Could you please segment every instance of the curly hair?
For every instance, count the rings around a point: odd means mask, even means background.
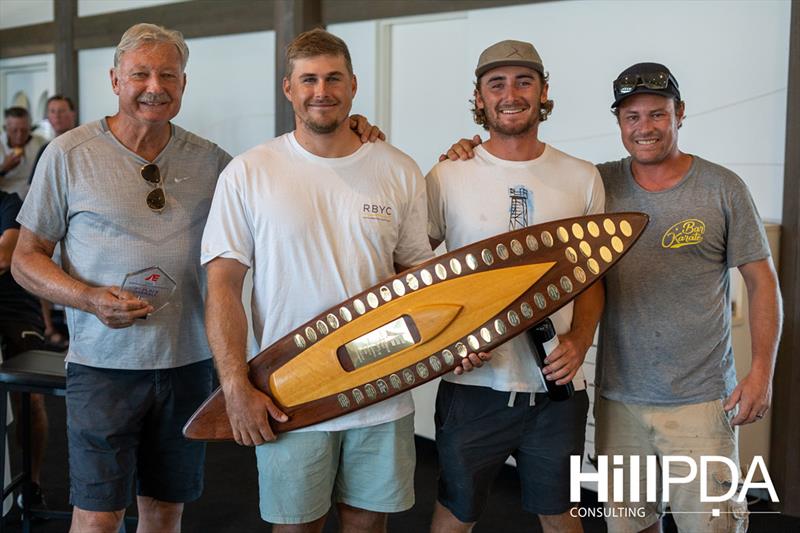
[[[478,108],[475,99],[469,100],[471,107],[471,111],[473,115],[473,119],[475,123],[481,126],[488,131],[488,126],[486,120],[486,115],[484,110]],[[542,103],[539,112],[539,121],[542,122],[546,121],[552,112],[554,107],[554,102],[551,98]],[[549,81],[549,73],[539,74],[539,75],[543,85]],[[475,81],[475,91],[480,93],[480,78]]]

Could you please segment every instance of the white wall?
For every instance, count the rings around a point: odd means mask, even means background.
[[[353,103],[352,113],[358,113],[371,118],[375,117],[377,112],[377,74],[376,69],[377,65],[375,32],[376,22],[372,21],[363,22],[345,23],[331,25],[326,29],[344,40],[348,45],[354,70],[358,83],[357,93]]]
[[[29,102],[28,110],[32,113],[34,123],[44,117],[43,95],[45,100],[54,92],[55,62],[53,54],[41,54],[0,60],[0,105],[4,108],[15,105],[14,97],[20,92],[24,92]]]
[[[510,38],[531,41],[537,47],[551,76],[550,93],[556,104],[552,118],[541,127],[542,138],[560,149],[598,163],[625,155],[614,119],[609,112],[612,81],[622,69],[635,62],[653,60],[667,64],[680,82],[688,116],[681,131],[681,148],[732,168],[748,183],[763,218],[779,221],[781,214],[790,3],[785,0],[739,1],[735,2],[654,0],[646,2],[589,0],[486,9],[429,18],[405,19],[391,29],[391,139],[415,158],[425,172],[434,162],[434,157],[458,138],[482,131],[472,124],[466,108],[474,66],[481,51],[491,43]]]
[[[53,4],[53,0],[0,0],[0,29],[48,22],[54,20]]]

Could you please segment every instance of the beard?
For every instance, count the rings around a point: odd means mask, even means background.
[[[490,112],[486,112],[486,125],[489,130],[501,135],[508,136],[520,136],[529,133],[539,122],[541,107],[540,101],[536,100],[532,106],[532,113],[528,121],[511,125],[506,124],[501,121],[501,108],[497,107]]]
[[[306,127],[311,131],[317,134],[329,134],[337,130],[341,123],[341,122],[334,119],[324,122],[316,121],[308,117],[303,117],[302,120]]]
[[[311,131],[317,134],[328,134],[332,133],[338,129],[342,123],[339,117],[333,116],[326,118],[314,118],[306,109],[302,114],[298,114],[304,125]],[[317,103],[334,104],[340,103],[336,100],[330,99],[315,102]]]

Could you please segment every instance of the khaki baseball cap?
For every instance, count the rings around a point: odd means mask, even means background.
[[[531,68],[535,70],[544,76],[544,67],[540,56],[532,44],[525,42],[513,40],[504,40],[493,45],[484,50],[480,55],[475,73],[476,78],[480,78],[484,73],[491,69],[503,66],[523,66]]]

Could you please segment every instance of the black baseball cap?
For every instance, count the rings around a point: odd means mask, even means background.
[[[655,94],[681,100],[678,82],[667,67],[658,63],[645,62],[635,64],[622,71],[613,83],[614,102],[611,107],[616,109],[624,99],[635,94]]]

